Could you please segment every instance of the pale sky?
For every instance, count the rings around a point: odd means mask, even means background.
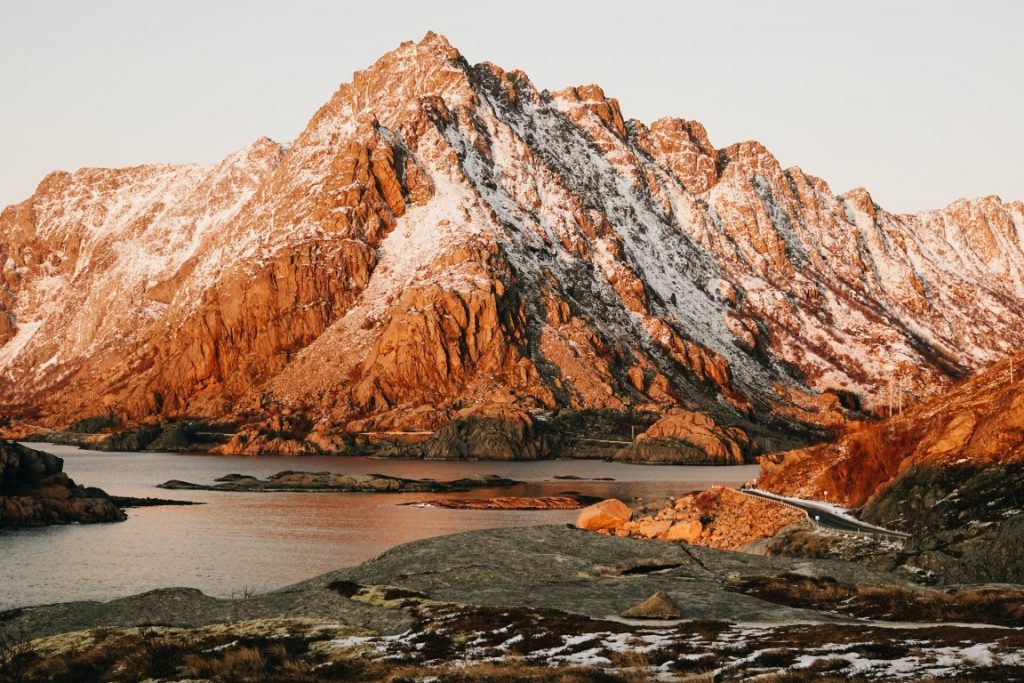
[[[525,71],[540,89],[596,82],[620,101],[624,116],[648,122],[666,115],[702,121],[717,148],[748,138],[763,142],[787,166],[796,165],[827,180],[837,193],[862,185],[888,210],[911,211],[944,206],[958,197],[997,194],[1007,201],[1024,197],[1024,38],[1024,2],[858,1],[561,2],[557,0],[453,3],[436,0],[379,2],[159,0],[0,0],[0,207],[25,199],[51,170],[164,162],[212,163],[261,136],[290,141],[342,82],[406,39],[419,40],[428,29],[446,35],[470,62],[488,61]]]

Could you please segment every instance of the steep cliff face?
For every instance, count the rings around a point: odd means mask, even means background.
[[[714,433],[739,428],[752,438],[729,436],[749,454],[771,447],[786,431],[841,428],[858,409],[878,410],[890,379],[901,375],[908,401],[930,394],[1024,343],[1024,205],[985,197],[919,215],[889,215],[863,189],[836,196],[823,181],[781,166],[767,150],[752,141],[716,150],[700,123],[666,118],[647,125],[623,117],[618,103],[595,85],[539,92],[521,72],[468,63],[442,37],[429,33],[420,43],[406,43],[342,86],[290,146],[261,140],[213,167],[158,166],[51,174],[24,203],[5,209],[0,221],[0,414],[56,428],[88,415],[114,413],[137,423],[189,416],[243,423],[242,449],[297,441],[296,452],[316,451],[333,434],[391,430],[434,430],[470,407],[536,414],[559,410],[666,413],[674,407],[707,415]]]

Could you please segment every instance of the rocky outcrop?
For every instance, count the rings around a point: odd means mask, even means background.
[[[51,454],[30,449],[15,443],[0,441],[0,526],[21,527],[71,523],[89,523],[122,521],[127,517],[106,493],[98,489],[79,486],[62,472],[63,460]]]
[[[13,418],[9,429],[65,429],[85,416],[112,415],[132,428],[192,419],[239,425],[220,453],[322,453],[343,451],[367,432],[439,432],[422,457],[542,457],[547,447],[524,420],[563,411],[666,415],[674,408],[705,415],[717,426],[644,440],[624,455],[643,461],[735,460],[737,455],[807,445],[879,410],[894,375],[915,400],[948,386],[1024,342],[1024,204],[986,197],[915,215],[888,214],[863,189],[837,195],[821,180],[782,165],[755,141],[716,148],[699,122],[667,118],[648,125],[632,119],[596,85],[541,92],[524,75],[489,64],[470,65],[443,37],[430,33],[417,43],[405,43],[341,86],[288,146],[262,139],[213,166],[158,165],[52,173],[27,200],[0,213],[0,413]],[[500,406],[516,416],[502,423],[461,414],[467,406]]]
[[[898,547],[830,541],[805,532],[790,533],[770,544],[769,551],[818,557],[845,557],[930,582],[1023,581],[1021,549],[1024,510],[1017,493],[1024,484],[1024,384],[1016,373],[1011,383],[1009,359],[941,395],[880,423],[866,426],[830,445],[763,458],[759,486],[784,494],[833,501],[855,508],[863,521],[911,534]],[[1018,355],[1013,361],[1019,368],[1022,358]]]
[[[632,517],[622,516],[605,524],[589,524],[579,527],[616,536],[686,543],[735,551],[761,539],[771,537],[783,530],[806,519],[802,512],[769,501],[744,495],[732,489],[717,486],[701,492],[688,494],[671,500],[665,505],[648,513],[633,513]]]
[[[521,411],[496,408],[463,410],[423,443],[398,450],[396,454],[430,459],[460,460],[475,459],[518,460],[531,460],[546,457],[549,452],[547,441],[537,428],[534,420],[527,414]]]
[[[749,446],[749,439],[743,430],[736,428],[721,428],[710,415],[679,410],[674,410],[651,426],[647,431],[638,436],[635,442],[617,452],[616,459],[633,462],[664,464],[721,465],[742,464],[745,460],[745,453]]]

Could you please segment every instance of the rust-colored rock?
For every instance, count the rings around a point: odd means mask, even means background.
[[[914,467],[946,468],[955,466],[980,467],[1024,461],[1024,386],[1018,369],[1010,384],[1010,363],[1008,359],[959,385],[952,390],[878,423],[867,424],[834,443],[772,455],[761,459],[760,487],[783,494],[830,501],[853,508],[862,506],[882,491],[902,473]],[[1024,365],[1024,357],[1018,355],[1014,360],[1017,369]]]
[[[651,514],[595,530],[620,536],[687,543],[731,550],[740,549],[757,540],[775,535],[781,530],[806,518],[802,512],[765,499],[752,497],[725,487],[713,487],[708,490],[683,496]]]
[[[592,531],[599,531],[613,529],[629,522],[633,514],[630,508],[617,499],[607,499],[583,509],[577,519],[576,526],[581,529]]]
[[[688,543],[696,543],[700,538],[704,528],[698,519],[689,519],[689,520],[671,523],[670,528],[663,534],[658,537],[667,541],[680,541]]]

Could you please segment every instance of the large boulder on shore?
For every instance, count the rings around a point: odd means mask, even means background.
[[[576,524],[577,528],[593,531],[610,530],[621,526],[630,521],[633,513],[632,509],[617,499],[608,499],[585,508],[580,512]]]
[[[125,515],[104,491],[80,486],[62,472],[63,460],[51,454],[27,448],[19,444],[0,441],[0,526],[38,526],[74,522],[87,523],[121,521],[125,519]]]

